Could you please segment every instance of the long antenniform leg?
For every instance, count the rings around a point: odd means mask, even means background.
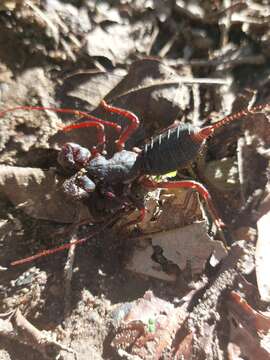
[[[57,113],[64,113],[71,114],[85,118],[91,120],[83,123],[79,123],[69,125],[62,128],[63,131],[68,131],[79,128],[86,127],[96,127],[97,131],[98,147],[103,151],[105,143],[105,138],[104,125],[112,127],[117,131],[121,131],[121,126],[112,122],[102,120],[94,116],[89,114],[86,112],[73,109],[63,108],[64,109],[58,108],[49,107],[35,106],[19,106],[0,111],[0,118],[7,114],[7,113],[12,112],[19,110],[34,111],[46,111],[44,110],[51,111]],[[95,148],[93,152],[96,152]]]
[[[81,244],[87,241],[89,237],[85,238],[84,238],[77,240],[75,240],[70,243],[64,244],[59,246],[55,248],[45,250],[41,251],[40,252],[26,258],[21,259],[14,261],[9,264],[12,266],[14,266],[22,264],[36,260],[42,257],[43,257],[54,254],[55,253],[60,252],[66,249],[69,249],[72,245],[76,245]]]
[[[220,229],[225,225],[219,216],[217,211],[213,203],[211,196],[207,190],[203,185],[198,182],[190,180],[184,181],[176,181],[160,182],[144,178],[141,183],[145,187],[154,189],[159,188],[171,189],[176,188],[190,188],[196,190],[202,197],[206,202],[214,218],[214,221],[217,227]]]
[[[19,265],[36,260],[43,257],[68,249],[73,245],[78,245],[83,243],[87,241],[98,234],[116,221],[119,217],[119,213],[118,213],[108,219],[105,223],[99,225],[95,231],[95,229],[88,235],[84,238],[72,241],[66,244],[61,245],[54,248],[48,249],[41,251],[38,253],[28,257],[14,261],[10,263],[10,266],[15,266]],[[80,225],[81,223],[80,224],[76,224],[76,226]]]
[[[0,111],[0,117],[2,117],[7,114],[7,113],[12,112],[19,110],[34,111],[51,111],[57,113],[65,113],[72,114],[76,116],[80,116],[82,117],[101,124],[113,127],[114,128],[118,131],[121,131],[121,127],[117,124],[108,121],[102,120],[86,112],[77,110],[76,109],[62,108],[45,107],[39,106],[17,106],[19,107],[15,107]],[[69,126],[62,128],[68,131]],[[79,125],[86,124],[88,123],[83,123],[81,124],[76,124]],[[76,127],[74,128],[80,127],[78,126],[72,125]]]

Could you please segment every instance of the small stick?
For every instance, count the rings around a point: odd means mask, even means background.
[[[65,293],[64,298],[65,302],[64,309],[64,318],[66,319],[70,313],[71,307],[71,284],[73,272],[73,268],[75,257],[76,244],[74,244],[74,237],[72,237],[70,243],[70,247],[68,253],[67,260],[64,269],[64,285]]]
[[[25,318],[19,309],[17,309],[4,314],[0,314],[0,319],[6,317],[6,319],[0,321],[0,335],[4,336],[9,339],[16,340],[21,343],[30,346],[41,353],[47,360],[52,359],[52,354],[56,352],[63,350],[73,354],[77,358],[76,352],[72,349],[56,341],[51,338],[48,332],[39,330]]]
[[[238,140],[237,145],[237,159],[239,176],[240,190],[242,206],[244,205],[246,201],[245,193],[245,188],[244,169],[244,155],[245,139],[242,137],[241,136]]]

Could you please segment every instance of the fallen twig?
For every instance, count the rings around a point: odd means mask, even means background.
[[[66,351],[73,354],[76,359],[76,354],[74,350],[58,342],[52,338],[48,331],[40,331],[33,325],[24,317],[19,309],[4,314],[0,314],[0,335],[19,342],[26,345],[30,346],[41,353],[46,359],[52,359],[52,354],[56,354],[62,351]]]
[[[64,285],[65,293],[64,297],[65,301],[64,311],[64,315],[65,319],[70,313],[71,303],[71,283],[73,272],[73,266],[75,258],[75,255],[76,245],[72,243],[74,242],[74,237],[72,237],[70,243],[71,245],[69,249],[67,258],[66,263],[64,269]]]

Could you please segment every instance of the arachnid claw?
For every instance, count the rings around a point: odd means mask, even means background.
[[[69,142],[71,143],[68,143],[64,144],[59,152],[58,157],[57,159],[59,164],[65,169],[74,170],[78,170],[84,167],[89,161],[91,157],[91,153],[88,149],[83,147],[78,144]]]
[[[96,187],[95,183],[89,178],[85,175],[82,175],[78,173],[76,174],[70,178],[64,181],[63,185],[63,189],[66,194],[71,197],[75,200],[80,200],[88,197],[90,193],[94,192]]]

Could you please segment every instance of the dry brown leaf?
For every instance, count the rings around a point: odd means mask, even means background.
[[[105,29],[104,31],[101,27],[97,27],[87,35],[86,39],[86,49],[89,56],[94,57],[104,57],[108,59],[115,65],[119,63],[123,63],[135,49],[135,43],[131,36],[131,27],[128,25],[123,25],[113,24]]]
[[[212,253],[215,251],[219,253],[219,258],[226,256],[226,251],[221,242],[212,240],[207,233],[207,227],[205,222],[199,222],[181,228],[150,234],[148,236],[135,239],[134,251],[127,265],[127,269],[134,272],[149,276],[160,278],[169,281],[174,281],[177,272],[176,267],[182,271],[189,269],[193,275],[201,273],[203,270],[206,262]]]
[[[203,219],[203,213],[201,208],[198,194],[190,189],[174,189],[158,191],[157,197],[153,192],[148,194],[145,204],[147,211],[145,218],[139,225],[139,228],[146,234],[167,230],[184,226]],[[162,206],[158,203],[162,203]]]
[[[187,315],[186,309],[187,307],[187,300],[181,307],[175,308],[171,303],[155,297],[151,291],[147,291],[143,297],[132,303],[125,304],[114,311],[113,317],[121,324],[117,328],[116,335],[112,342],[112,346],[117,349],[119,354],[124,351],[131,355],[139,356],[141,360],[151,359],[159,360],[164,349],[170,347],[177,330]],[[122,315],[122,319],[119,319],[119,315]]]
[[[88,71],[76,73],[69,76],[65,78],[63,84],[58,90],[58,97],[60,98],[61,102],[65,102],[65,106],[69,104],[68,106],[73,108],[75,106],[75,102],[86,102],[90,107],[89,111],[97,107],[102,99],[123,79],[124,75],[126,75],[126,71],[119,69],[117,69],[111,72],[97,71]],[[66,100],[63,99],[64,96]]]
[[[77,217],[79,212],[83,211],[86,216],[90,217],[90,216],[87,210],[82,204],[78,202],[74,204],[71,199],[67,198],[61,190],[61,183],[62,179],[57,176],[52,170],[44,171],[37,168],[17,167],[0,165],[0,192],[4,193],[15,206],[19,207],[23,210],[31,217],[66,223],[72,223]]]
[[[155,130],[164,128],[171,124],[178,116],[180,117],[190,104],[190,98],[188,86],[184,84],[178,74],[171,68],[164,65],[161,61],[150,59],[143,60],[135,61],[130,67],[128,74],[107,94],[105,100],[109,103],[121,108],[134,112],[139,118],[141,125],[135,134],[128,140],[127,144],[128,148],[142,144],[146,138],[152,136]],[[51,144],[57,143],[61,143],[69,141],[76,142],[83,146],[90,147],[96,144],[96,131],[90,128],[85,129],[80,129],[64,136],[60,134],[56,134],[51,140]],[[104,120],[117,122],[123,127],[127,126],[127,120],[120,116],[115,114],[108,114],[100,105],[92,114]],[[107,142],[107,147],[108,151],[112,151],[117,134],[109,128],[106,128]],[[77,91],[77,86],[75,86],[72,91]],[[85,74],[86,82],[89,77]],[[91,96],[87,102],[91,103]],[[83,101],[87,99],[86,93]],[[82,75],[81,82],[84,82]],[[63,107],[69,107],[64,104]]]
[[[265,198],[262,202],[258,211],[261,216],[257,221],[258,235],[255,258],[256,260],[256,274],[258,287],[261,298],[261,300],[270,302],[270,276],[269,272],[270,254],[270,239],[269,235],[270,225],[270,196],[269,191]]]
[[[15,10],[15,9],[18,5],[22,5],[23,4],[23,0],[2,0],[0,3],[0,10],[3,11],[1,10],[7,11],[7,10],[11,11]]]

